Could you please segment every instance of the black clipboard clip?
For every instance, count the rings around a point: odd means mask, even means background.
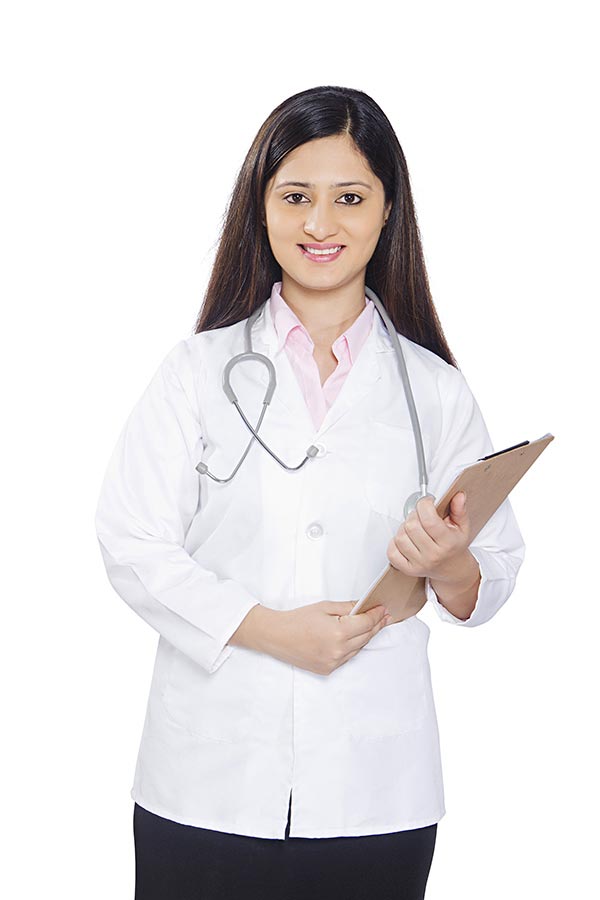
[[[500,451],[495,452],[479,459],[476,461],[483,461],[510,451],[520,447],[528,445],[531,441],[526,440],[522,442]]]

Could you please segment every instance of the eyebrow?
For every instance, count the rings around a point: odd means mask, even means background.
[[[339,182],[330,184],[330,189],[342,187],[360,185],[365,187],[370,190],[374,189],[367,183],[360,181],[347,181],[345,182]],[[316,186],[311,183],[295,181],[284,181],[275,186],[276,190],[285,186],[297,186],[307,188],[313,188]]]

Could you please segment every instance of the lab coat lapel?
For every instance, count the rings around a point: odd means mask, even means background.
[[[254,324],[252,335],[254,349],[268,356],[275,365],[277,384],[271,403],[272,408],[293,415],[295,423],[305,423],[309,431],[316,436],[322,435],[360,402],[364,403],[383,375],[379,354],[393,352],[393,347],[378,313],[375,311],[372,328],[355,362],[352,366],[333,404],[328,410],[322,423],[316,434],[313,422],[300,387],[284,348],[277,349],[277,336],[270,312],[268,300]],[[268,382],[268,373],[263,366],[257,376],[264,390]]]
[[[270,305],[268,299],[263,306],[261,314],[255,322],[252,332],[252,341],[254,350],[267,356],[274,365],[276,374],[276,387],[270,405],[275,411],[283,412],[291,417],[293,422],[303,428],[307,428],[310,432],[314,431],[314,425],[299,384],[284,347],[278,349],[278,338],[270,312]],[[268,383],[269,377],[266,367],[262,366],[257,376],[264,392]]]

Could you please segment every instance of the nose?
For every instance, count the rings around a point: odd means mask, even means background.
[[[315,238],[316,241],[323,242],[329,237],[334,236],[337,232],[339,227],[337,219],[337,211],[332,206],[330,201],[324,201],[319,203],[315,202],[307,212],[304,227],[305,233]]]

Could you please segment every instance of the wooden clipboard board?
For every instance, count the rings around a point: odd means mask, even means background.
[[[469,505],[470,533],[470,544],[508,495],[555,436],[549,433],[532,442],[525,442],[489,455],[466,467],[459,473],[435,507],[442,519],[448,515],[452,497],[459,491],[465,491]],[[399,622],[417,613],[426,604],[425,578],[409,576],[388,564],[351,611],[350,615],[366,611],[381,604],[387,607],[392,615],[392,623]]]

